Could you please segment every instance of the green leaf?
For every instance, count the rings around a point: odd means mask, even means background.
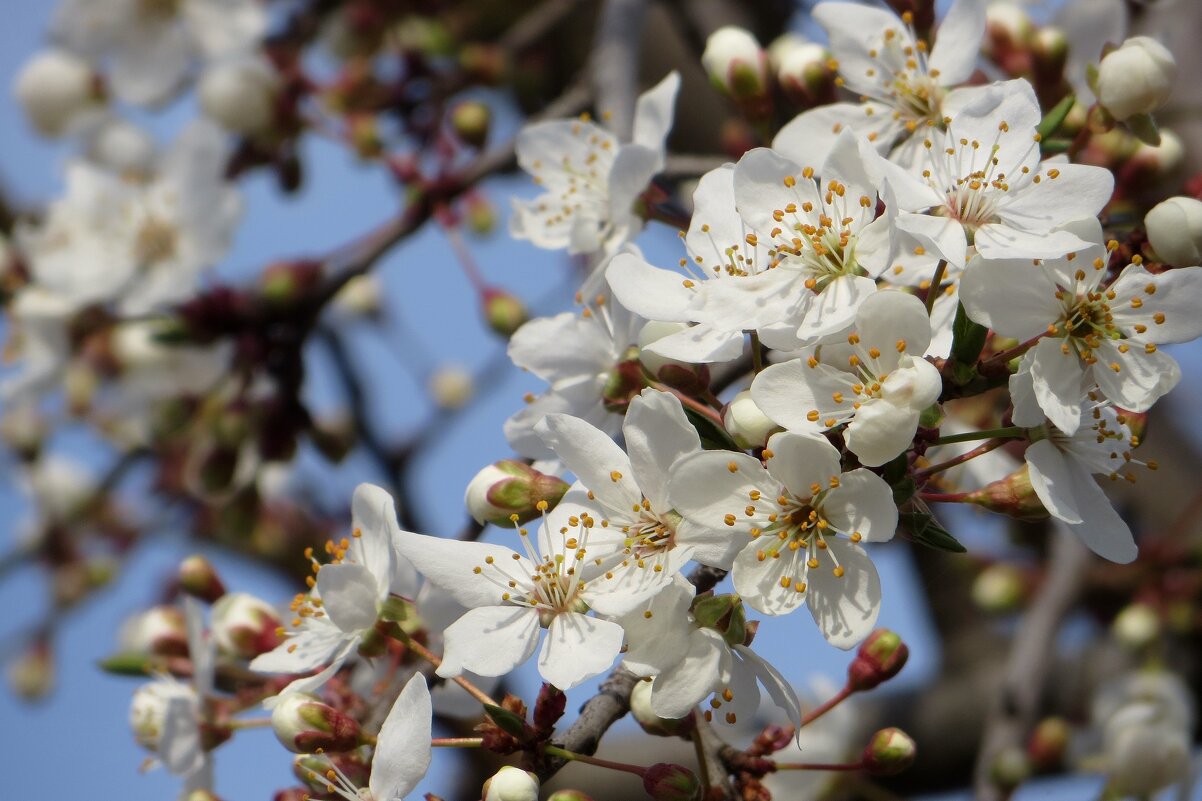
[[[963,365],[975,365],[985,345],[988,329],[970,319],[962,303],[958,305],[953,324],[953,342],[950,355],[953,361]]]
[[[917,485],[915,481],[912,477],[907,476],[902,480],[892,485],[893,496],[895,504],[900,506],[910,500],[917,493]]]
[[[1161,142],[1161,136],[1156,123],[1152,116],[1148,114],[1132,115],[1124,121],[1126,125],[1133,134],[1144,143],[1154,147],[1159,146]]]
[[[117,675],[134,676],[141,676],[148,675],[151,671],[151,658],[145,653],[119,653],[98,661],[98,665],[103,671]]]
[[[925,429],[934,429],[940,426],[945,416],[942,407],[937,403],[933,403],[922,411],[920,415],[919,426]]]
[[[685,406],[684,411],[689,421],[697,431],[703,448],[707,450],[727,450],[739,452],[743,451],[724,429],[715,424],[711,419]]]
[[[527,726],[525,721],[517,715],[499,706],[484,704],[484,709],[495,724],[503,731],[519,740],[525,737],[527,733]]]
[[[1048,138],[1058,130],[1076,103],[1076,97],[1070,93],[1046,114],[1038,125],[1037,130],[1042,140]]]
[[[961,544],[944,528],[937,521],[932,513],[926,510],[917,510],[899,513],[899,525],[916,541],[928,547],[938,550],[957,553],[966,553],[967,549]]]

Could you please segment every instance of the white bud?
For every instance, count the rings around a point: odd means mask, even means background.
[[[1161,128],[1159,132],[1161,140],[1159,145],[1153,145],[1140,141],[1132,160],[1149,166],[1158,177],[1167,177],[1178,174],[1184,164],[1185,156],[1184,144],[1179,136],[1169,129]]]
[[[989,35],[986,40],[986,48],[991,44],[990,40],[1008,41],[1012,46],[1024,43],[1031,37],[1035,29],[1028,13],[1021,5],[1006,0],[999,2],[992,2],[986,8],[986,29]]]
[[[735,98],[752,98],[764,95],[768,90],[767,57],[754,36],[744,29],[734,26],[725,26],[715,31],[708,37],[701,61],[712,83],[723,92]]]
[[[651,375],[657,375],[664,366],[671,365],[685,365],[681,362],[661,356],[647,349],[648,346],[659,340],[689,328],[689,323],[678,322],[656,321],[652,320],[644,324],[637,335],[636,343],[640,351],[639,360]]]
[[[810,42],[802,42],[783,51],[773,63],[777,78],[782,87],[796,91],[805,88],[816,87],[823,81],[834,77],[827,67],[830,56],[829,51],[821,45]]]
[[[1182,726],[1158,704],[1151,702],[1135,702],[1122,707],[1108,721],[1104,730],[1104,749],[1107,759],[1107,772],[1111,783],[1123,796],[1149,797],[1160,789],[1185,779],[1190,769],[1190,736],[1188,730]]]
[[[363,273],[348,280],[335,296],[332,302],[333,308],[337,311],[353,317],[372,317],[380,313],[381,307],[381,292],[378,279],[372,273]]]
[[[738,393],[728,406],[723,416],[724,426],[739,446],[744,448],[763,447],[771,435],[781,428],[765,415],[755,402],[749,390],[745,390]]]
[[[215,602],[212,608],[211,630],[214,642],[221,653],[244,659],[251,659],[274,648],[281,641],[277,631],[280,625],[275,609],[268,603],[250,594],[238,592],[225,594]]]
[[[1025,594],[1024,582],[1020,571],[1010,564],[997,563],[982,570],[973,583],[971,590],[972,599],[979,608],[991,613],[1002,613],[1015,610],[1021,605]]]
[[[474,381],[470,372],[458,365],[444,365],[436,370],[430,377],[428,383],[428,389],[432,398],[437,405],[445,409],[455,409],[463,407],[470,401],[474,393]]]
[[[353,749],[360,743],[361,733],[358,723],[352,718],[322,702],[317,696],[305,693],[290,692],[281,697],[271,711],[271,722],[273,730],[281,744],[287,749],[295,753],[319,753],[323,751],[343,752]]]
[[[1157,41],[1145,36],[1128,38],[1119,48],[1104,56],[1098,68],[1097,83],[1098,100],[1112,116],[1121,121],[1133,116],[1152,113],[1165,103],[1170,94],[1177,71],[1177,65],[1170,51]]]
[[[486,781],[482,789],[483,801],[538,801],[540,783],[534,774],[512,766],[505,766]]]
[[[1116,617],[1112,624],[1112,634],[1118,642],[1129,649],[1138,650],[1150,645],[1160,634],[1160,620],[1155,610],[1146,604],[1134,603],[1124,608]]]
[[[44,136],[55,137],[65,134],[79,113],[98,103],[96,75],[88,64],[76,55],[60,50],[49,50],[38,53],[27,62],[15,80],[14,93],[34,128]]]
[[[119,647],[125,652],[141,654],[184,655],[188,649],[186,625],[182,611],[177,606],[155,606],[137,614],[125,621],[119,633]]]
[[[1161,202],[1151,209],[1145,217],[1145,223],[1149,240],[1157,255],[1167,263],[1178,266],[1196,266],[1202,263],[1202,201],[1182,196],[1176,196]]]
[[[258,136],[270,133],[275,124],[276,102],[280,87],[280,76],[266,59],[259,57],[243,57],[213,64],[203,74],[198,84],[198,94],[201,107],[205,114],[231,132],[246,136]]]
[[[85,149],[90,159],[104,167],[122,174],[147,175],[154,169],[157,153],[155,140],[146,131],[123,119],[114,116],[106,119],[85,135],[86,143]]]

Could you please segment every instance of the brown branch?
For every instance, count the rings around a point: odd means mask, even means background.
[[[1056,637],[1063,621],[1074,605],[1080,593],[1091,557],[1090,553],[1064,524],[1055,523],[1047,572],[1040,588],[1019,627],[1010,649],[1001,686],[988,717],[974,772],[975,798],[979,801],[1001,801],[1006,795],[992,780],[991,771],[997,757],[1006,749],[1019,746],[1035,721],[1056,654]]]

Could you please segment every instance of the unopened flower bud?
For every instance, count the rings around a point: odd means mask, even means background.
[[[154,138],[142,128],[118,117],[112,117],[85,134],[86,152],[91,159],[99,164],[123,175],[146,176],[153,170],[158,153]]]
[[[1054,27],[1048,26],[1040,29],[1035,35],[1031,44],[1031,53],[1034,61],[1035,75],[1040,76],[1058,76],[1062,74],[1068,57],[1070,43],[1068,38],[1063,31]]]
[[[332,303],[335,310],[351,317],[376,318],[381,310],[381,288],[378,280],[372,273],[365,273],[353,277],[345,283],[335,296]]]
[[[359,158],[367,160],[374,159],[383,153],[385,147],[376,118],[372,115],[366,114],[354,114],[347,117],[347,125],[350,144]]]
[[[1175,196],[1161,202],[1151,209],[1145,217],[1145,223],[1149,240],[1158,257],[1164,262],[1177,266],[1196,266],[1202,263],[1202,201],[1189,197]]]
[[[279,700],[271,714],[272,727],[281,744],[287,749],[295,753],[314,753],[318,750],[336,752],[347,751],[357,747],[361,742],[361,733],[359,725],[353,718],[323,703],[315,696],[303,693],[289,693]]]
[[[1067,720],[1059,717],[1049,717],[1040,721],[1033,731],[1027,744],[1027,754],[1036,770],[1042,772],[1050,772],[1063,766],[1072,732]]]
[[[990,767],[989,777],[993,784],[1005,793],[1009,793],[1029,779],[1032,771],[1032,765],[1030,759],[1024,750],[1017,746],[1008,746],[996,755]]]
[[[0,422],[0,442],[24,458],[31,459],[36,456],[48,431],[48,424],[35,403],[13,404],[4,410]]]
[[[275,126],[277,101],[281,88],[280,76],[267,59],[255,56],[247,56],[211,64],[198,81],[197,92],[202,111],[210,118],[232,133],[249,137],[258,137],[270,134]]]
[[[1171,130],[1160,128],[1160,145],[1152,145],[1145,142],[1140,142],[1136,151],[1131,157],[1131,161],[1145,169],[1147,174],[1157,178],[1165,178],[1178,174],[1184,164],[1185,156],[1185,149],[1181,138]]]
[[[259,279],[260,293],[262,298],[272,305],[286,307],[302,299],[315,286],[321,275],[321,266],[318,262],[303,259],[294,261],[284,261],[272,263],[264,270]]]
[[[242,659],[248,660],[274,649],[283,640],[279,632],[280,621],[271,605],[255,596],[245,593],[227,593],[213,605],[211,626],[214,642],[222,653]]]
[[[475,148],[482,148],[487,140],[491,124],[491,112],[488,106],[478,101],[466,101],[458,104],[452,109],[450,116],[450,124],[456,135],[463,142]]]
[[[486,236],[496,229],[497,217],[494,207],[488,198],[479,193],[472,193],[465,201],[463,207],[464,214],[463,219],[469,232],[477,236]]]
[[[1184,779],[1189,775],[1191,740],[1188,728],[1182,726],[1171,710],[1153,702],[1134,702],[1123,707],[1113,714],[1105,725],[1103,738],[1108,774],[1112,787],[1122,796],[1150,797],[1160,789]]]
[[[98,77],[84,60],[64,50],[47,50],[37,54],[25,64],[15,81],[14,93],[34,128],[45,137],[56,137],[66,133],[80,113],[99,103],[100,97]]]
[[[164,605],[151,608],[132,617],[123,624],[119,637],[119,646],[125,653],[150,654],[164,656],[182,656],[188,653],[186,625],[182,611],[178,607]]]
[[[654,710],[651,701],[653,686],[652,681],[637,681],[632,689],[630,700],[631,715],[645,732],[654,736],[679,736],[692,730],[694,726],[692,715],[678,719],[661,718]]]
[[[55,668],[53,656],[49,641],[39,638],[23,651],[9,666],[8,677],[10,686],[14,694],[27,701],[35,701],[46,697],[54,686],[55,676]]]
[[[644,790],[655,801],[699,801],[703,796],[703,788],[696,775],[691,771],[679,765],[668,763],[658,763],[648,767],[643,777]]]
[[[985,612],[1000,614],[1014,611],[1020,607],[1026,597],[1026,586],[1021,572],[1011,564],[997,563],[984,568],[974,580],[971,591],[971,596],[975,604]]]
[[[205,557],[199,554],[194,554],[181,561],[178,572],[178,578],[181,589],[190,595],[210,603],[214,603],[225,594],[225,587],[212,563]]]
[[[515,514],[520,525],[541,515],[540,503],[544,503],[548,509],[553,508],[567,491],[569,485],[558,477],[541,473],[525,463],[515,460],[501,460],[482,469],[470,482],[465,493],[465,505],[474,519],[482,523],[491,523],[502,526],[511,526]]]
[[[540,783],[536,775],[532,773],[513,766],[504,766],[486,781],[482,788],[483,801],[538,801]]]
[[[887,629],[875,629],[860,646],[855,657],[848,668],[848,686],[857,691],[869,690],[894,677],[900,672],[908,659],[908,648],[897,633]]]
[[[607,410],[620,413],[624,413],[632,399],[639,394],[647,385],[643,366],[639,360],[637,347],[631,347],[627,352],[624,359],[614,366],[609,372],[602,390],[602,398]]]
[[[490,329],[499,335],[507,338],[513,335],[529,318],[527,309],[520,299],[511,293],[499,289],[489,288],[483,294],[483,310],[485,319]]]
[[[755,402],[749,389],[743,390],[736,395],[728,405],[723,416],[724,425],[727,431],[742,449],[764,447],[771,435],[780,430],[780,426],[765,415]]]
[[[912,764],[916,756],[916,744],[910,736],[898,728],[886,728],[875,733],[864,750],[862,758],[862,765],[867,772],[873,775],[892,775],[902,772]]]
[[[1001,479],[994,481],[975,491],[966,494],[964,500],[989,510],[1022,520],[1033,520],[1044,519],[1049,515],[1031,486],[1028,467],[1025,463],[1020,469]]]
[[[986,34],[984,49],[988,55],[995,57],[1005,52],[1027,46],[1036,29],[1026,9],[1017,3],[1005,0],[989,3],[986,7]]]
[[[1112,624],[1112,634],[1121,645],[1133,651],[1141,650],[1156,641],[1161,632],[1161,620],[1155,609],[1144,603],[1134,603],[1127,606],[1117,615]]]
[[[709,34],[701,60],[712,84],[720,91],[738,101],[761,101],[769,97],[769,81],[767,56],[753,35],[744,29],[733,26],[725,26]]]
[[[686,323],[678,322],[656,321],[646,322],[640,329],[636,339],[636,343],[639,349],[638,359],[650,374],[657,375],[665,365],[682,365],[683,363],[657,354],[648,350],[648,346],[662,339],[685,330],[691,327]]]
[[[774,41],[768,50],[769,61],[779,84],[792,100],[813,105],[826,100],[833,90],[836,74],[829,67],[831,53],[823,46],[806,40],[795,34],[785,34]]]
[[[1128,39],[1118,48],[1105,56],[1098,67],[1096,79],[1096,94],[1101,105],[1116,119],[1122,121],[1137,115],[1147,115],[1157,110],[1168,100],[1177,71],[1177,65],[1170,51],[1157,41],[1145,36],[1136,36]]]
[[[451,410],[461,408],[471,401],[475,391],[474,381],[470,372],[461,366],[448,364],[437,368],[429,378],[427,388],[436,405],[442,408]]]

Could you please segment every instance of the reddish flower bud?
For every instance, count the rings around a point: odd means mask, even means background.
[[[965,501],[1016,519],[1025,520],[1037,520],[1044,519],[1049,515],[1031,486],[1028,469],[1025,464],[1019,470],[980,489],[965,495]]]
[[[1048,772],[1056,770],[1063,764],[1071,735],[1070,725],[1061,717],[1049,717],[1041,721],[1033,731],[1027,745],[1027,754],[1037,771]]]
[[[896,633],[887,629],[877,629],[862,643],[848,669],[848,685],[855,691],[869,690],[898,674],[908,660],[908,648]]]
[[[180,588],[186,593],[209,603],[214,603],[225,594],[225,587],[214,567],[203,555],[195,554],[182,560],[179,567],[178,577]]]
[[[892,775],[902,772],[912,764],[916,756],[916,746],[912,738],[900,729],[894,728],[886,728],[875,733],[863,751],[862,764],[865,770],[873,775]]]
[[[188,651],[186,627],[182,611],[176,607],[163,605],[151,608],[134,616],[123,624],[119,638],[121,648],[124,652],[139,654],[151,654],[163,656],[185,656]]]
[[[457,137],[465,143],[475,148],[481,148],[486,143],[491,123],[491,113],[488,106],[477,101],[466,101],[458,104],[452,109],[450,116],[450,124]]]
[[[229,593],[217,601],[212,610],[212,630],[214,642],[222,653],[248,660],[274,649],[282,640],[280,621],[273,607],[260,599],[246,593]]]
[[[469,513],[479,522],[507,526],[513,525],[512,515],[517,515],[517,523],[522,524],[541,515],[540,503],[547,509],[553,508],[565,494],[569,485],[557,477],[544,474],[518,460],[501,460],[482,469],[469,483],[464,500]]]
[[[292,752],[305,754],[319,751],[342,752],[356,748],[361,742],[361,733],[359,725],[353,718],[321,702],[316,696],[300,693],[290,693],[281,699],[272,711],[271,719],[273,728],[281,744]]]
[[[654,801],[701,801],[703,790],[701,783],[693,772],[679,765],[668,763],[658,763],[648,768],[643,777],[644,788]]]

